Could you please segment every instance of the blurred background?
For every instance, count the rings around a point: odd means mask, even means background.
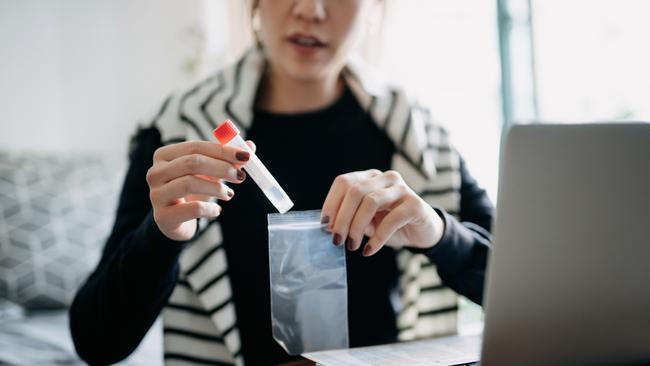
[[[128,141],[144,117],[150,115],[170,92],[198,80],[238,57],[251,43],[245,0],[0,0],[0,127],[0,299],[4,298],[5,316],[43,309],[65,309],[77,285],[94,265],[108,230],[127,156]],[[576,122],[650,120],[650,21],[650,2],[646,0],[388,0],[384,22],[358,50],[392,80],[412,90],[450,130],[454,141],[467,161],[471,171],[496,201],[499,149],[502,133],[514,123]],[[460,320],[466,325],[480,323],[480,312],[469,310]],[[78,265],[72,275],[61,274]]]
[[[360,50],[391,79],[408,87],[432,108],[435,117],[447,125],[475,175],[495,197],[499,138],[505,124],[527,121],[573,122],[650,119],[650,50],[648,46],[650,5],[647,0],[502,0],[498,1],[478,0],[392,0],[376,41],[364,43]],[[243,0],[116,0],[108,2],[93,0],[0,0],[0,44],[4,53],[0,60],[0,103],[3,113],[0,147],[11,150],[66,151],[90,151],[125,157],[127,141],[141,119],[155,109],[169,92],[207,75],[238,56],[250,43],[247,12]]]

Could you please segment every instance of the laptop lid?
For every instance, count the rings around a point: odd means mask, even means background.
[[[566,365],[637,364],[650,362],[650,124],[547,125],[522,125],[513,127],[508,135],[501,165],[494,247],[489,263],[486,291],[486,313],[481,365]]]

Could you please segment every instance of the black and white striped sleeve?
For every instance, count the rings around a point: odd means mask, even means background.
[[[151,165],[154,151],[161,146],[160,135],[154,127],[139,131],[133,141],[130,156],[130,165],[123,185],[113,230],[106,244],[99,264],[78,292],[70,309],[70,327],[75,347],[80,357],[89,364],[111,364],[126,358],[138,345],[159,314],[169,297],[178,277],[178,260],[183,244],[167,238],[160,232],[153,219],[146,176],[147,171]]]

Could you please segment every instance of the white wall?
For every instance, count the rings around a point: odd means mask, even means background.
[[[86,150],[106,152],[124,157],[129,136],[133,133],[140,118],[153,114],[168,93],[233,58],[248,44],[245,0],[0,0],[0,149],[55,151]],[[408,87],[432,107],[435,116],[448,126],[474,174],[494,197],[496,190],[496,172],[500,126],[498,53],[494,3],[477,0],[464,0],[452,3],[441,0],[395,0],[390,7],[384,37],[385,48],[379,60],[389,77]],[[185,72],[185,66],[190,59],[202,62],[194,72]]]
[[[161,103],[165,95],[198,74],[186,71],[186,64],[201,53],[203,45],[199,33],[206,16],[204,10],[217,11],[225,3],[221,0],[213,0],[208,10],[201,0],[4,0],[0,4],[0,104],[0,149],[52,151],[72,151],[89,150],[124,155],[129,137],[134,131],[140,118],[147,116]],[[211,36],[210,41],[217,43],[218,37]]]

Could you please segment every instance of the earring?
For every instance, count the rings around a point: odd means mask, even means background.
[[[258,48],[262,48],[261,36],[260,38],[261,26],[261,19],[260,14],[258,9],[255,9],[252,15],[251,20],[251,27],[253,39],[255,44]]]
[[[256,9],[254,12],[251,20],[252,24],[252,28],[255,33],[258,33],[261,29],[261,19],[260,15],[259,10]]]

